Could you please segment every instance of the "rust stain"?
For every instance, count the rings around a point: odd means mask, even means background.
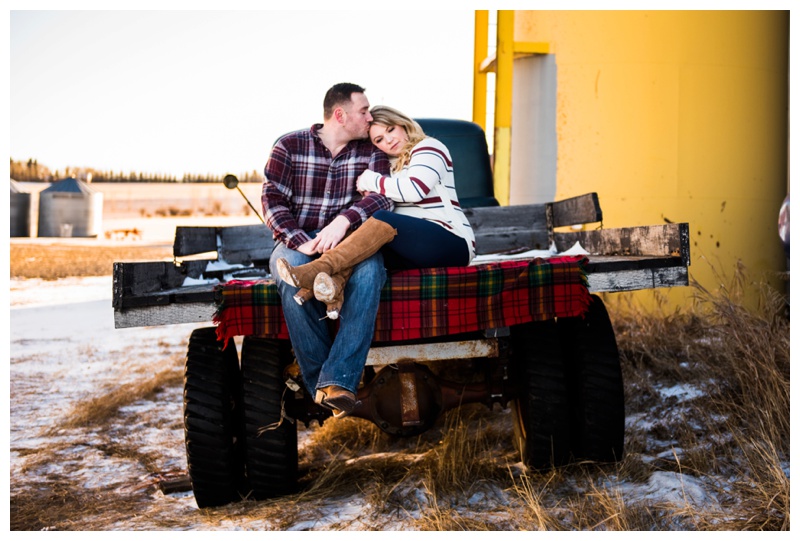
[[[401,371],[399,377],[401,388],[401,416],[403,426],[411,426],[420,424],[419,406],[417,398],[416,378],[414,372],[410,371]]]
[[[599,87],[600,71],[599,69],[596,76],[595,85],[595,97],[598,98],[599,96]]]

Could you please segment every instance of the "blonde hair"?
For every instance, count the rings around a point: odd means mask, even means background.
[[[426,138],[426,136],[420,125],[414,120],[397,110],[387,106],[379,105],[372,108],[370,113],[373,118],[369,126],[376,124],[386,127],[399,126],[404,129],[408,137],[408,141],[401,150],[398,156],[390,158],[391,168],[393,172],[399,171],[407,164],[410,159],[411,151],[416,144]]]

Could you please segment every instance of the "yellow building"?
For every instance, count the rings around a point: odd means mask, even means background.
[[[476,12],[475,121],[486,127],[488,101],[488,132],[494,136],[495,186],[500,204],[542,202],[597,191],[604,214],[604,227],[648,225],[669,221],[690,223],[692,259],[689,276],[713,290],[719,282],[713,271],[730,276],[738,260],[743,261],[751,281],[765,279],[780,287],[775,274],[787,269],[777,229],[778,210],[788,190],[789,13],[785,11],[509,11],[496,13],[497,52],[488,43],[489,12]],[[495,96],[487,96],[485,72],[495,72]],[[481,59],[497,54],[492,64]]]

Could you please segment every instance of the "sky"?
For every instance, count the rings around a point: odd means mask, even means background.
[[[93,10],[56,10],[74,3],[12,2],[10,13],[10,156],[15,160],[34,159],[54,171],[69,166],[124,172],[220,174],[262,170],[274,139],[285,133],[321,122],[323,93],[334,83],[348,81],[364,86],[371,104],[388,104],[416,117],[445,117],[472,120],[473,9],[438,11],[408,9],[400,11],[303,9],[299,11],[228,9],[223,11],[147,9],[105,11]],[[163,2],[153,5],[174,7],[180,3]],[[193,2],[195,7],[211,3]]]

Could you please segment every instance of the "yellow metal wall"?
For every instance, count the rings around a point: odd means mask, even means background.
[[[659,224],[665,220],[690,223],[692,258],[690,276],[713,290],[718,282],[711,269],[730,275],[739,258],[746,266],[751,279],[769,278],[786,267],[777,232],[778,209],[788,189],[788,11],[516,11],[514,17],[514,41],[549,42],[557,67],[557,199],[598,191],[606,227]]]

